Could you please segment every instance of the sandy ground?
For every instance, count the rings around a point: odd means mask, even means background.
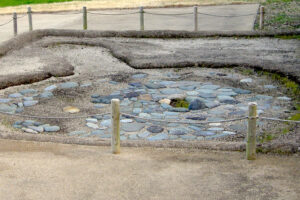
[[[0,199],[22,199],[26,200],[33,199],[70,199],[74,200],[79,199],[172,199],[242,199],[260,199],[267,200],[282,199],[297,200],[300,194],[300,173],[299,168],[300,160],[297,154],[291,157],[264,155],[259,155],[257,161],[248,161],[244,159],[244,153],[234,152],[209,152],[197,150],[139,148],[122,148],[121,155],[112,155],[109,147],[100,147],[16,141],[0,140]]]
[[[204,15],[198,15],[198,27],[199,31],[207,30],[208,31],[247,31],[253,29],[255,19],[258,8],[258,4],[247,4],[245,5],[207,6],[198,8],[198,12],[220,15],[238,15],[253,14],[253,15],[229,18],[227,17],[216,17]],[[102,15],[88,14],[88,29],[93,30],[115,30],[119,31],[126,30],[139,30],[139,14],[125,15]],[[63,29],[82,29],[82,14],[62,13],[51,14],[33,14],[33,29],[44,29],[48,28]],[[193,14],[187,15],[164,16],[160,15],[153,15],[145,14],[145,30],[183,30],[192,31],[194,30],[193,19]],[[193,7],[185,7],[183,8],[167,8],[145,9],[145,11],[156,13],[163,13],[167,14],[178,13],[193,13]],[[0,26],[0,43],[13,37],[13,24],[10,23],[4,26]],[[20,33],[28,31],[28,20],[26,15],[25,17],[18,19],[18,32]],[[94,13],[129,13],[139,11],[136,9],[132,10],[118,10],[94,11]],[[12,16],[10,15],[0,15],[0,25],[10,20]]]
[[[263,0],[157,0],[153,1],[145,0],[139,1],[141,0],[113,0],[115,1],[107,0],[91,0],[87,1],[83,0],[81,1],[77,1],[57,3],[45,4],[36,4],[30,5],[35,11],[40,12],[51,12],[76,10],[80,10],[84,5],[90,9],[96,9],[123,8],[121,9],[128,8],[136,8],[141,6],[148,7],[155,7],[178,6],[183,6],[206,5],[217,5],[230,4],[257,3],[265,1]],[[20,5],[22,6],[0,8],[0,13],[5,14],[9,14],[16,11],[19,12],[23,12],[23,13],[27,12],[27,5]]]

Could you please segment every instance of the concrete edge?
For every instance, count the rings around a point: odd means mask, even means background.
[[[171,39],[190,38],[215,37],[271,37],[287,35],[300,35],[300,31],[271,31],[273,32],[265,31],[231,31],[227,32],[215,31],[202,31],[198,32],[182,31],[170,31],[166,30],[148,31],[105,31],[83,30],[78,30],[56,29],[41,29],[28,32],[22,33],[11,39],[0,44],[0,57],[5,55],[10,51],[19,49],[23,47],[27,44],[35,41],[47,36],[75,37],[81,38],[84,37],[90,38],[103,37],[119,37],[142,38],[167,38]]]

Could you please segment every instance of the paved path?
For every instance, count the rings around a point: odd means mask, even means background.
[[[199,30],[203,31],[204,30],[211,31],[209,30],[228,31],[243,31],[252,30],[255,18],[255,14],[258,9],[258,4],[246,4],[244,5],[209,6],[198,7],[198,12],[207,13],[214,15],[221,15],[225,16],[232,15],[240,15],[253,14],[253,15],[238,17],[217,17],[199,14]],[[118,16],[114,15],[95,15],[89,14],[88,17],[89,29],[98,30],[139,30],[139,13],[131,15],[122,15]],[[145,30],[193,30],[193,14],[169,16],[145,14]],[[69,13],[60,13],[63,15],[54,14],[33,14],[33,23],[34,29],[56,28],[61,29],[82,29],[82,14],[77,14],[65,15]],[[193,7],[186,7],[184,8],[167,8],[145,9],[145,11],[156,13],[164,13],[168,14],[177,13],[193,13]],[[13,25],[11,23],[0,27],[0,43],[13,37]],[[28,20],[26,16],[18,20],[18,28],[20,33],[28,30]],[[138,10],[105,10],[100,13],[123,13],[134,12]],[[0,18],[0,25],[10,20],[12,16],[6,15],[2,15]],[[95,13],[101,11],[93,11]]]
[[[17,141],[0,140],[0,199],[7,199],[11,200],[20,199],[61,199],[65,200],[94,199],[142,199],[170,199],[174,200],[179,199],[258,199],[271,200],[282,199],[297,200],[300,194],[299,157],[295,156],[286,157],[282,156],[259,155],[258,160],[250,162],[244,159],[244,153],[236,152],[206,152],[198,150],[166,149],[122,148],[121,155],[111,155],[109,147],[98,147]]]

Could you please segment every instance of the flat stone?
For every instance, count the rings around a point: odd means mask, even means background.
[[[127,98],[129,98],[138,97],[140,94],[136,92],[128,92],[130,93],[126,93],[125,96]]]
[[[44,128],[41,126],[28,126],[28,128],[40,133],[44,132]]]
[[[163,119],[165,117],[164,114],[158,113],[152,113],[150,114],[152,118],[159,119]]]
[[[176,135],[184,135],[190,132],[189,131],[187,128],[173,128],[169,130],[169,134]]]
[[[37,134],[38,132],[28,128],[24,128],[24,126],[22,129],[23,131],[28,133]]]
[[[182,92],[182,90],[174,88],[165,88],[167,89],[162,89],[160,92],[163,94],[167,95],[176,94],[181,94]]]
[[[11,98],[20,98],[24,96],[20,93],[12,93],[14,94],[9,94],[8,97]]]
[[[181,135],[180,138],[184,140],[195,140],[196,138],[196,136],[188,135]]]
[[[118,82],[114,81],[109,81],[109,84],[115,85],[120,84]]]
[[[215,98],[218,96],[214,93],[209,93],[199,92],[199,95],[197,96],[204,98]]]
[[[28,94],[33,94],[38,92],[34,89],[23,89],[25,90],[22,90],[19,92],[23,95]]]
[[[27,101],[31,101],[34,100],[33,97],[23,97],[23,100]]]
[[[278,100],[285,101],[291,101],[291,98],[284,96],[280,97],[277,97]]]
[[[100,136],[100,138],[108,139],[111,138],[111,134],[102,134],[98,136]]]
[[[88,133],[85,131],[73,131],[67,134],[70,136],[79,135],[83,135]]]
[[[151,133],[146,131],[146,132],[140,133],[137,135],[141,138],[147,138],[150,134],[151,136]]]
[[[58,126],[45,126],[44,129],[45,132],[56,132],[60,130],[60,127]]]
[[[132,75],[132,78],[135,79],[142,79],[147,77],[148,75],[149,74],[139,73],[141,74],[136,74]]]
[[[187,116],[186,119],[193,120],[206,120],[207,116],[200,115],[196,115],[194,116]]]
[[[99,129],[91,131],[90,135],[100,135],[104,134],[104,130],[100,130]]]
[[[111,125],[111,119],[107,119],[102,121],[101,121],[100,125],[104,127],[110,127]]]
[[[148,131],[152,133],[159,133],[163,132],[164,128],[163,128],[159,126],[151,126],[147,128],[147,132]]]
[[[177,112],[171,112],[165,111],[164,114],[166,116],[177,116],[180,114]]]
[[[154,83],[148,82],[150,83],[146,83],[145,86],[150,89],[157,89],[166,88],[166,86],[161,84],[155,83]]]
[[[252,83],[253,80],[251,78],[247,78],[245,79],[241,79],[240,82],[243,83]]]
[[[161,106],[164,110],[165,109],[172,110],[174,108],[170,105],[165,103],[162,103]]]
[[[121,124],[121,129],[126,132],[137,132],[141,130],[145,127],[145,125],[141,123],[137,123],[135,122],[133,123],[127,123]]]
[[[57,88],[57,86],[55,85],[51,85],[47,87],[43,90],[47,91],[51,91]]]
[[[213,127],[206,129],[209,131],[223,131],[224,129],[225,128],[217,127]]]
[[[192,91],[197,87],[193,85],[182,85],[184,86],[179,86],[179,89],[188,91]]]
[[[139,88],[144,86],[141,84],[143,83],[137,82],[133,82],[135,83],[129,83],[130,86]]]
[[[168,139],[168,135],[165,133],[160,133],[154,136],[148,137],[147,140],[151,141],[155,141],[164,140]]]
[[[151,115],[147,113],[139,113],[139,117],[149,119],[151,118]]]
[[[189,110],[199,110],[207,108],[204,102],[203,102],[198,99],[197,99],[193,101],[192,101],[189,106],[189,108],[188,106]]]
[[[75,82],[64,82],[66,83],[62,83],[58,86],[60,86],[60,88],[65,89],[75,88],[79,86],[79,84]]]
[[[239,94],[251,94],[251,91],[238,88],[233,88],[233,91]]]
[[[231,91],[232,92],[218,92],[218,95],[221,96],[235,96],[239,95],[235,92]]]
[[[26,120],[22,122],[22,125],[27,127],[30,126],[34,126],[35,122],[36,121],[30,120]]]
[[[181,99],[182,100],[186,98],[186,96],[183,92],[183,94],[174,94],[167,96],[167,99],[171,99],[169,100],[176,99]]]
[[[86,118],[86,122],[93,123],[97,123],[99,121],[95,118]]]
[[[215,90],[221,87],[218,85],[204,85],[199,88],[204,89]]]
[[[237,102],[233,97],[229,96],[219,96],[217,97],[219,101],[219,102],[227,104],[236,104]]]
[[[165,86],[169,86],[172,85],[177,83],[174,81],[160,81],[160,84]]]
[[[180,107],[174,108],[176,107],[172,107],[168,109],[169,111],[178,112],[189,112],[189,109]]]
[[[195,131],[202,131],[202,128],[197,126],[191,125],[187,127]]]
[[[140,95],[138,99],[141,100],[151,101],[152,100],[152,96],[149,94],[142,94],[144,95]]]
[[[53,97],[53,93],[48,91],[46,92],[44,92],[39,95],[40,98],[49,98]]]
[[[11,101],[11,99],[1,99],[0,97],[0,103],[7,103]]]
[[[278,86],[270,85],[264,85],[264,88],[266,89],[273,90],[271,89],[276,89],[277,87]]]
[[[197,96],[199,93],[200,92],[194,91],[188,91],[186,94],[189,96]]]
[[[220,106],[220,103],[217,101],[207,101],[209,102],[205,102],[205,106],[211,109],[212,108],[214,108]]]
[[[79,87],[83,88],[92,86],[92,83],[90,82],[86,82],[79,85],[81,86]]]
[[[1,112],[10,113],[15,113],[16,109],[16,107],[10,106],[6,104],[0,104],[0,110]]]
[[[213,123],[217,123],[219,121],[225,120],[223,119],[225,118],[217,117],[211,117],[207,118],[207,121]]]
[[[199,131],[201,132],[196,132],[195,135],[200,136],[211,136],[217,134],[215,132],[209,131]]]
[[[142,109],[140,108],[134,108],[132,112],[135,114],[138,114],[142,112]]]
[[[33,100],[29,101],[24,101],[23,103],[24,107],[28,107],[36,105],[38,102],[37,100]]]
[[[130,134],[128,138],[131,140],[137,140],[138,139],[137,134],[131,134],[131,136]]]
[[[227,131],[225,131],[221,132],[226,135],[235,135],[236,133],[235,132]]]
[[[131,119],[123,119],[119,121],[122,123],[132,123],[134,121]]]

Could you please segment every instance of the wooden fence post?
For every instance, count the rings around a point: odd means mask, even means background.
[[[87,30],[87,9],[84,5],[83,10],[83,30]]]
[[[194,31],[198,31],[198,7],[196,6],[194,6]]]
[[[257,103],[253,102],[251,102],[247,105],[249,106],[248,127],[247,137],[246,152],[246,156],[248,160],[255,160],[256,158],[256,129],[257,111]]]
[[[111,141],[112,153],[115,154],[119,154],[120,152],[120,100],[118,99],[112,99],[111,102],[111,106],[112,124],[112,134]]]
[[[140,7],[140,31],[144,31],[144,12],[143,7]]]
[[[260,19],[259,26],[260,30],[264,29],[264,6],[260,6]]]
[[[15,11],[13,14],[13,23],[14,35],[15,37],[18,33],[17,26],[17,14]]]
[[[29,31],[32,31],[33,30],[32,19],[32,12],[31,7],[26,8],[28,9],[27,14],[28,12],[29,27]]]

